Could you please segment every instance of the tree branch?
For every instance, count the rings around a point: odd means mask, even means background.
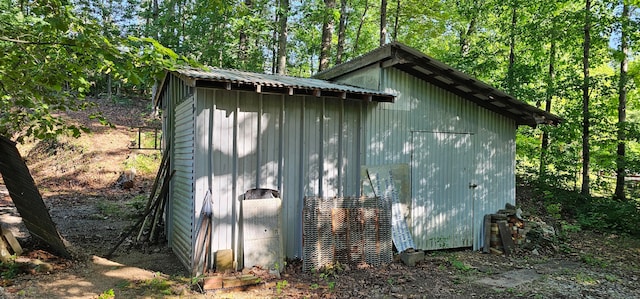
[[[55,45],[68,46],[72,47],[77,46],[74,44],[58,42],[39,42],[16,39],[0,36],[0,41],[3,41],[10,42],[18,44],[35,45]]]

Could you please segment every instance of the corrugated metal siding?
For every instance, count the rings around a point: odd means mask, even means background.
[[[367,107],[365,134],[365,165],[378,165],[402,163],[412,164],[412,229],[415,242],[423,248],[433,249],[472,246],[470,232],[476,241],[472,244],[476,247],[483,215],[489,211],[495,212],[495,207],[503,206],[505,201],[497,198],[514,198],[514,146],[515,122],[480,107],[453,94],[394,68],[383,69],[381,84],[383,91],[397,95],[396,103],[373,103]],[[432,177],[418,177],[432,173],[423,169],[416,170],[412,156],[414,152],[425,153],[434,157],[417,157],[427,161],[439,161],[438,167],[449,170]],[[437,208],[424,193],[439,192],[428,186],[450,186],[454,182],[458,191],[451,190],[455,200],[441,201]],[[437,236],[453,236],[450,242],[440,238],[439,242],[429,236],[427,228],[445,220],[462,223],[438,227]],[[447,138],[459,143],[460,147],[445,151],[442,146],[447,146]],[[467,165],[465,175],[453,173],[451,169]],[[478,188],[469,190],[469,184],[479,184]],[[467,155],[453,160],[452,154]],[[433,135],[427,139],[424,134],[429,133]],[[457,176],[455,183],[450,176]],[[473,219],[469,224],[464,219]],[[415,148],[417,143],[423,149]]]
[[[281,107],[283,112],[282,127],[281,152],[282,170],[281,176],[282,182],[281,191],[281,195],[283,199],[283,231],[285,254],[288,257],[302,257],[302,236],[301,223],[302,205],[304,185],[304,170],[307,159],[302,153],[304,139],[303,132],[305,122],[303,110],[306,102],[304,98],[291,99],[283,96]]]
[[[197,173],[196,193],[196,203],[211,187],[214,200],[214,226],[212,252],[222,249],[235,249],[236,241],[242,240],[242,230],[239,221],[239,204],[245,191],[254,188],[268,188],[280,190],[283,200],[283,234],[285,241],[285,252],[288,257],[302,257],[301,211],[303,196],[318,196],[357,195],[359,176],[358,147],[350,145],[358,143],[360,103],[313,97],[266,95],[247,92],[211,90],[198,88],[197,93],[197,128],[196,165]],[[203,135],[212,134],[211,142]],[[347,183],[352,184],[346,189],[342,189]]]
[[[474,238],[473,249],[479,249],[482,244],[482,217],[486,214],[491,214],[504,207],[506,203],[515,204],[515,141],[516,125],[513,120],[503,117],[484,109],[479,110],[478,132],[475,144],[475,159],[477,163],[476,172],[474,177],[479,187],[475,188],[474,223],[473,234]]]
[[[413,141],[415,149],[413,154],[412,169],[411,173],[413,177],[412,184],[412,226],[415,244],[418,248],[430,250],[435,249],[463,247],[472,246],[473,191],[469,186],[474,170],[473,140],[474,134],[413,132]]]
[[[177,257],[186,265],[190,266],[192,257],[192,238],[194,211],[193,207],[194,201],[194,133],[194,101],[193,97],[189,97],[181,103],[177,105],[175,112],[175,120],[173,142],[172,146],[173,152],[172,167],[176,171],[172,181],[171,195],[172,227],[170,238],[172,241],[172,248]]]

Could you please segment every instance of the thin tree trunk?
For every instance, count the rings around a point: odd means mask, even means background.
[[[483,2],[477,2],[474,4],[478,6],[474,8],[473,14],[465,31],[460,30],[460,42],[459,40],[460,48],[460,56],[464,58],[469,54],[471,42],[470,41],[470,36],[474,34],[476,30],[476,25],[478,16],[482,8]],[[463,9],[461,5],[460,1],[456,1],[457,11],[461,14]]]
[[[326,8],[325,19],[323,24],[322,35],[321,50],[319,58],[319,71],[322,71],[328,68],[331,46],[332,37],[334,28],[334,23],[332,10],[335,8],[335,0],[325,0],[325,10]]]
[[[365,0],[364,10],[361,16],[359,25],[356,34],[356,36],[354,44],[354,49],[353,53],[357,55],[358,51],[359,40],[360,38],[361,32],[364,22],[366,19],[366,15],[368,11],[369,5],[369,4],[368,0]]]
[[[512,13],[510,33],[510,47],[509,62],[507,76],[507,91],[512,95],[514,94],[515,82],[514,78],[515,56],[515,40],[517,24],[517,8],[518,4],[516,0],[513,0],[512,9]]]
[[[618,88],[619,92],[618,115],[618,129],[617,136],[618,140],[616,166],[616,186],[614,194],[614,197],[619,200],[626,200],[625,188],[626,166],[626,160],[625,156],[626,152],[626,112],[627,92],[626,87],[628,79],[628,56],[629,52],[627,32],[628,31],[629,15],[629,8],[625,1],[623,1],[623,9],[621,17],[621,43],[620,47],[623,55],[620,65],[620,76]]]
[[[461,57],[463,57],[467,56],[470,50],[470,41],[469,39],[470,35],[474,33],[475,31],[476,17],[474,16],[469,23],[469,24],[466,31],[461,33],[460,42],[460,53]]]
[[[588,196],[590,195],[589,183],[590,185],[589,170],[590,155],[589,142],[590,114],[589,107],[589,87],[590,83],[589,66],[590,37],[591,21],[591,0],[586,0],[585,7],[584,39],[583,46],[583,84],[582,88],[583,96],[583,119],[582,152],[583,159],[582,164],[582,179],[581,194]]]
[[[338,40],[336,56],[336,64],[342,63],[343,55],[345,46],[347,17],[347,0],[341,0],[340,15],[339,25],[338,32]]]
[[[288,29],[287,25],[289,10],[289,0],[280,0],[279,17],[279,28],[280,28],[278,40],[278,56],[277,73],[283,75],[287,75],[287,68],[286,70],[287,62],[287,50],[286,52]]]
[[[277,73],[278,67],[278,62],[279,56],[278,58],[279,37],[279,14],[278,9],[276,9],[276,13],[274,17],[274,24],[278,24],[278,25],[273,27],[271,43],[272,57],[271,69],[271,73],[273,74]]]
[[[555,27],[551,36],[551,41],[549,57],[549,64],[547,81],[547,85],[545,105],[545,112],[551,112],[552,99],[555,92],[555,73],[556,51]],[[546,176],[547,156],[549,141],[549,133],[545,130],[542,135],[541,150],[540,162],[539,177],[542,181]]]
[[[380,11],[380,46],[382,46],[386,43],[387,33],[387,28],[386,30],[387,24],[387,19],[386,21],[387,15],[387,0],[381,0]]]
[[[395,17],[394,24],[393,41],[397,41],[398,29],[399,23],[399,19],[401,4],[401,0],[397,0],[396,3],[396,12]]]
[[[107,97],[109,100],[112,99],[112,79],[111,74],[107,74],[107,84],[106,89],[107,93]]]
[[[246,32],[247,29],[245,25],[240,29],[239,38],[239,47],[238,60],[243,69],[245,68],[247,64],[246,61],[247,57],[248,39]],[[250,9],[252,5],[252,1],[250,0],[245,0],[245,5],[247,10],[250,11]]]
[[[151,25],[154,26],[157,24],[157,21],[159,17],[159,5],[158,0],[153,0],[152,15],[152,20]],[[155,34],[155,39],[159,39],[159,30],[154,30]]]

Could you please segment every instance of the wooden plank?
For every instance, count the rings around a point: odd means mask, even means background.
[[[8,248],[8,244],[6,243],[4,239],[0,238],[0,261],[5,262],[9,262],[11,259],[11,254]]]
[[[231,249],[221,249],[216,252],[216,271],[222,273],[226,272],[228,270],[234,270],[233,267],[233,250]]]
[[[246,275],[241,277],[237,277],[223,278],[223,288],[228,288],[245,286],[257,284],[260,282],[260,278],[257,277],[252,275]]]
[[[484,228],[483,249],[483,253],[490,253],[490,245],[491,225],[491,215],[487,213],[484,217]]]
[[[509,256],[514,248],[514,244],[512,239],[511,232],[507,224],[507,221],[503,220],[499,221],[498,222],[499,230],[505,254],[505,255]]]

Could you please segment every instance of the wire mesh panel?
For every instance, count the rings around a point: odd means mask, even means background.
[[[365,263],[372,266],[378,266],[392,261],[391,217],[390,201],[386,199],[372,198],[321,198],[309,197],[304,199],[303,218],[303,270],[308,271],[336,263],[357,265]]]

